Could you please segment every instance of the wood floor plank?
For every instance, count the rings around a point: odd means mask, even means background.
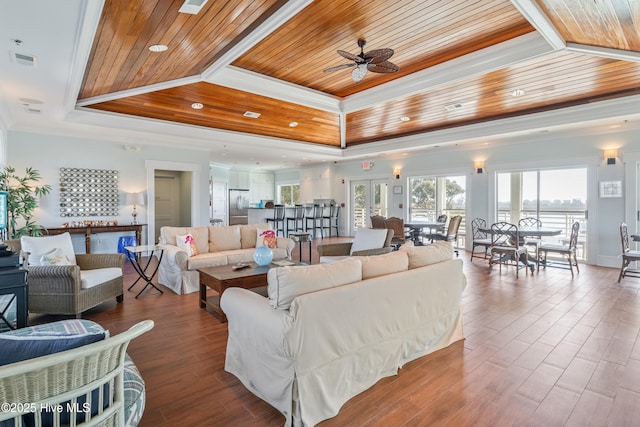
[[[463,318],[466,340],[406,364],[396,376],[385,378],[344,405],[337,416],[320,424],[324,426],[473,426],[638,425],[637,410],[640,402],[640,279],[626,278],[617,284],[618,269],[582,265],[574,280],[568,271],[550,268],[516,278],[513,268],[491,269],[480,260],[470,264],[468,253],[461,252],[468,283],[463,295]],[[147,403],[140,427],[191,426],[195,425],[264,427],[283,426],[285,418],[269,405],[248,391],[236,377],[224,371],[227,328],[211,312],[198,308],[198,294],[178,295],[161,286],[165,292],[146,291],[136,300],[134,292],[126,292],[123,304],[110,301],[84,313],[83,317],[98,322],[115,335],[143,319],[154,319],[155,329],[133,341],[128,350],[146,382]],[[347,238],[314,239],[312,261],[318,263],[317,244],[351,240]],[[31,324],[59,320],[62,316],[30,315]],[[125,284],[132,283],[136,276],[131,265],[125,266]]]

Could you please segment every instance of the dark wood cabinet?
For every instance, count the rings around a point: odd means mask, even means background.
[[[3,298],[0,304],[0,322],[4,323],[12,329],[15,328],[7,317],[9,314],[9,307],[15,300],[16,320],[16,324],[17,328],[22,328],[28,326],[28,299],[27,276],[27,270],[17,266],[0,268],[0,295],[11,295],[12,297]]]

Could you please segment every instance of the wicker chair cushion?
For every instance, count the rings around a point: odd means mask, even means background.
[[[2,348],[2,352],[0,352],[0,365],[5,365],[46,355],[56,353],[100,341],[108,337],[108,332],[103,330],[91,332],[86,331],[80,332],[69,331],[64,329],[58,331],[50,330],[40,330],[36,328],[26,328],[1,334],[0,335],[0,348]]]
[[[106,282],[122,276],[122,269],[115,267],[110,267],[106,268],[102,268],[89,270],[80,270],[81,282],[81,289],[89,289],[98,285],[100,285]]]

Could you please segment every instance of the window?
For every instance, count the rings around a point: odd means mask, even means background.
[[[277,199],[279,204],[282,204],[292,206],[299,203],[299,198],[300,188],[299,184],[289,184],[278,186],[278,195]]]
[[[561,169],[501,172],[497,174],[497,201],[496,220],[517,224],[521,218],[532,217],[539,219],[545,227],[563,229],[563,235],[546,238],[551,243],[567,244],[571,231],[572,224],[576,221],[580,222],[580,232],[577,249],[577,255],[579,259],[586,259],[587,207],[587,168],[569,168]]]
[[[413,177],[409,179],[409,222],[430,221],[435,221],[440,214],[446,214],[450,220],[453,216],[462,215],[462,220],[458,233],[459,237],[458,247],[464,247],[465,225],[466,189],[466,176],[449,176],[447,177]]]

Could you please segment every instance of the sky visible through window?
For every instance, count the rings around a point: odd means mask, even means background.
[[[587,172],[585,168],[545,170],[540,171],[540,200],[554,204],[572,202],[581,202],[586,205],[587,195]],[[522,196],[523,202],[536,200],[537,196],[537,175],[538,171],[528,171],[522,173]],[[511,195],[510,187],[511,183],[510,179],[511,173],[498,173],[498,203],[509,203]]]

